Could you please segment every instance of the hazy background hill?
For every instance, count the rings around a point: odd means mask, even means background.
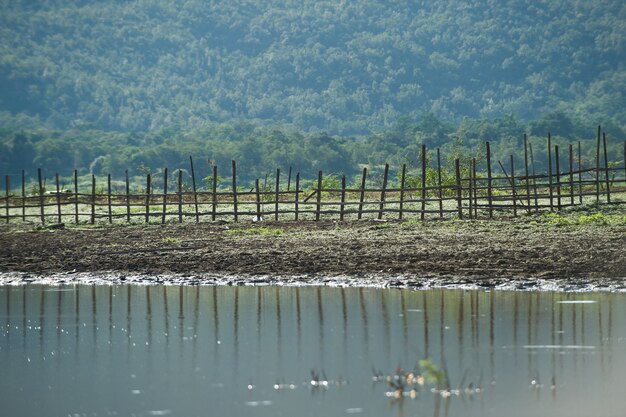
[[[416,162],[421,144],[441,148],[444,158],[483,153],[484,140],[491,140],[495,156],[504,160],[511,153],[519,155],[524,131],[542,152],[547,132],[552,132],[556,144],[583,138],[583,155],[590,160],[595,156],[595,126],[600,123],[609,135],[611,160],[620,161],[626,128],[626,3],[622,1],[580,0],[529,0],[325,1],[231,0],[227,1],[115,0],[0,0],[0,172],[18,177],[22,168],[31,176],[37,166],[68,176],[75,167],[84,173],[139,174],[164,168],[187,168],[189,154],[204,160],[199,167],[208,171],[207,161],[227,170],[233,157],[241,164],[243,178],[261,177],[276,167],[292,167],[314,177],[316,170],[356,175],[359,165]],[[537,155],[539,169],[547,162]]]
[[[88,0],[32,1],[2,0],[0,10],[0,111],[35,116],[55,129],[87,124],[98,129],[144,131],[174,126],[192,128],[207,121],[256,120],[292,124],[303,130],[324,130],[332,134],[366,134],[390,126],[402,115],[417,117],[431,112],[439,118],[459,121],[463,116],[489,119],[511,113],[523,121],[537,118],[547,111],[557,110],[588,120],[590,125],[610,119],[623,128],[626,122],[626,3],[622,1],[582,0],[546,0],[504,1],[468,0],[386,1],[254,0],[204,1],[140,0],[136,1]]]

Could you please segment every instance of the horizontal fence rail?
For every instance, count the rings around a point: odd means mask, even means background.
[[[623,161],[609,163],[606,150],[606,137],[598,132],[595,167],[583,166],[580,152],[580,141],[576,150],[572,144],[564,150],[552,145],[548,135],[548,173],[536,173],[532,145],[524,138],[524,166],[516,166],[512,154],[508,161],[492,161],[489,141],[485,147],[485,166],[478,171],[476,158],[455,159],[453,168],[441,165],[440,149],[436,149],[436,162],[428,164],[428,149],[421,145],[420,164],[409,181],[406,163],[398,171],[398,178],[391,182],[389,176],[389,165],[385,165],[382,177],[375,186],[368,186],[368,169],[364,167],[359,184],[347,186],[345,175],[339,181],[333,176],[325,177],[321,170],[315,179],[304,182],[297,172],[294,179],[290,167],[286,182],[281,180],[281,170],[277,169],[272,184],[256,179],[252,187],[242,188],[238,182],[236,161],[232,161],[228,188],[218,187],[218,168],[213,165],[208,190],[199,190],[192,158],[190,156],[191,184],[184,183],[181,169],[171,173],[166,167],[158,178],[148,173],[140,192],[131,191],[128,173],[113,187],[110,173],[103,182],[92,175],[86,180],[74,171],[70,186],[62,186],[58,173],[52,179],[44,178],[42,169],[38,169],[36,183],[30,183],[28,194],[24,170],[19,176],[5,176],[4,191],[0,197],[0,218],[6,222],[74,223],[131,222],[159,223],[208,220],[213,221],[311,220],[332,219],[344,220],[368,218],[382,220],[416,218],[491,218],[496,215],[517,216],[522,213],[534,213],[544,210],[556,210],[593,201],[610,204],[626,204],[626,141]],[[334,179],[326,184],[325,179]]]

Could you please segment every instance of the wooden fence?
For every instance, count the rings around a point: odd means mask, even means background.
[[[197,222],[204,220],[258,221],[263,220],[377,219],[436,218],[453,217],[464,218],[493,217],[498,214],[510,216],[547,210],[556,210],[590,201],[614,204],[626,204],[626,140],[624,144],[624,160],[618,164],[609,164],[606,148],[606,137],[598,131],[597,150],[594,168],[581,165],[580,141],[576,150],[571,144],[565,151],[567,163],[561,165],[563,152],[548,139],[548,173],[536,173],[532,148],[524,137],[524,167],[515,167],[513,155],[508,161],[493,163],[489,141],[485,147],[485,168],[478,172],[476,158],[454,161],[454,167],[442,167],[440,153],[437,148],[434,167],[427,165],[427,148],[422,144],[419,173],[408,187],[406,163],[398,172],[398,180],[390,187],[389,164],[385,165],[381,182],[375,187],[367,187],[368,169],[363,167],[360,185],[348,187],[344,176],[332,186],[325,185],[323,172],[319,170],[317,178],[305,186],[298,172],[293,180],[290,168],[287,181],[281,181],[281,171],[277,168],[273,186],[269,190],[266,177],[262,188],[258,178],[251,189],[238,187],[236,162],[232,161],[229,189],[218,188],[218,166],[212,166],[211,190],[203,191],[198,190],[193,160],[190,156],[191,184],[184,184],[182,169],[173,174],[174,186],[168,184],[169,170],[164,168],[160,190],[155,190],[153,174],[146,175],[145,188],[141,193],[132,193],[127,171],[124,180],[124,192],[113,192],[111,174],[107,176],[106,184],[98,189],[95,175],[91,175],[90,191],[79,192],[78,172],[74,170],[72,189],[62,188],[56,173],[52,190],[45,191],[42,170],[38,169],[37,181],[31,194],[27,196],[24,170],[21,175],[21,188],[12,189],[10,176],[6,175],[4,195],[0,199],[0,207],[5,209],[1,217],[6,223],[13,221],[34,221],[44,223],[89,223],[139,220],[145,222],[182,222],[189,217]]]

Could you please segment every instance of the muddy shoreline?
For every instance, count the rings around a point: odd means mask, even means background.
[[[317,285],[427,288],[438,287],[589,291],[626,291],[626,228],[621,224],[553,224],[541,217],[499,220],[405,222],[351,221],[241,223],[192,223],[157,225],[74,226],[61,228],[39,228],[34,225],[6,226],[0,227],[0,284],[47,283],[153,283],[203,285]]]

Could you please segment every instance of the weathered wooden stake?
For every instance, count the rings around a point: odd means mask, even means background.
[[[426,202],[426,177],[427,173],[426,166],[426,145],[422,143],[421,148],[421,169],[422,173],[421,184],[421,207],[420,220],[424,220],[425,216]]]
[[[341,187],[342,187],[341,195],[340,216],[340,221],[344,220],[345,203],[346,197],[346,178],[344,174],[342,177],[342,183]]]
[[[150,210],[151,190],[151,174],[147,174],[146,185],[146,190],[145,211],[145,223],[149,223]]]
[[[536,179],[536,173],[534,155],[532,146],[532,142],[528,141],[529,148],[529,152],[531,163],[531,173],[533,186],[534,202],[535,206],[535,210],[537,213],[539,209],[538,198],[538,193]]]
[[[295,207],[295,221],[297,221],[299,216],[299,202],[300,182],[300,174],[299,171],[296,175],[296,179],[295,188],[296,188],[295,193],[295,199],[294,203]]]
[[[177,193],[178,203],[178,219],[181,224],[183,220],[182,215],[182,202],[183,198],[182,191],[182,170],[178,169]]]
[[[529,215],[531,213],[530,192],[529,172],[528,165],[528,149],[527,136],[525,132],[524,135],[524,154],[525,174],[525,178],[526,198]]]
[[[515,173],[514,160],[513,155],[510,155],[510,159],[511,181],[512,192],[513,212],[513,216],[517,218],[517,201],[516,197],[515,178]]]
[[[360,199],[358,213],[358,219],[362,219],[362,213],[364,201],[365,192],[365,188],[367,173],[367,169],[365,166],[363,169],[362,176],[360,194]]]
[[[478,185],[477,178],[477,162],[475,157],[473,158],[472,159],[472,172],[474,195],[474,218],[478,218],[478,188],[477,183]]]
[[[212,221],[216,221],[217,203],[217,176],[218,169],[217,165],[213,165],[213,171],[212,192],[212,215],[211,217]]]
[[[583,200],[582,176],[582,167],[581,146],[581,142],[579,139],[578,144],[578,183],[579,199],[579,203],[582,204]]]
[[[456,188],[457,194],[457,203],[458,215],[459,219],[463,219],[462,206],[462,188],[461,183],[460,166],[460,162],[458,158],[455,161]]]
[[[380,220],[382,219],[384,210],[384,206],[386,197],[386,191],[388,179],[389,165],[390,164],[385,164],[385,168],[384,171],[382,188],[381,195],[380,199],[381,199],[379,207],[378,218]]]
[[[399,219],[402,220],[403,218],[403,211],[405,187],[406,165],[407,164],[403,164],[402,167],[401,177],[400,192],[400,196]]]
[[[126,204],[126,208],[127,208],[126,212],[127,222],[131,222],[131,215],[130,190],[130,186],[128,170],[125,170],[125,182]]]
[[[196,222],[199,222],[198,202],[197,195],[196,179],[192,156],[189,157],[190,161],[190,165],[192,178],[192,187],[194,203],[195,210],[195,214]]]
[[[574,206],[574,186],[573,165],[573,146],[570,142],[569,147],[569,171],[570,193],[570,205]]]
[[[276,222],[278,220],[279,204],[280,181],[280,170],[278,167],[276,171],[275,192],[275,218]]]
[[[234,222],[238,221],[238,216],[237,195],[237,190],[236,169],[236,161],[232,159],[232,181],[233,195],[234,217]]]
[[[603,131],[603,152],[604,156],[605,174],[606,191],[607,199],[607,203],[611,203],[610,187],[609,170],[607,152],[606,135]]]
[[[112,197],[111,178],[111,174],[109,173],[107,177],[107,198],[108,214],[108,218],[110,225],[112,222]]]
[[[22,205],[22,220],[25,221],[26,219],[26,201],[25,180],[25,170],[21,170],[21,185]]]
[[[168,168],[164,168],[164,175],[163,196],[163,203],[162,216],[161,223],[165,225],[166,219],[167,205],[168,183]]]
[[[255,181],[255,188],[256,208],[256,220],[259,221],[261,220],[261,210],[260,193],[259,184],[259,180],[258,177]]]
[[[600,156],[601,126],[599,125],[597,129],[597,137],[596,160],[596,173],[595,171],[596,177],[596,201],[600,201]]]
[[[6,223],[9,223],[10,218],[9,215],[9,208],[10,188],[10,176],[6,174],[5,179],[5,188],[6,200],[5,204],[6,210]]]
[[[473,217],[473,203],[472,205],[473,200],[472,183],[473,185],[472,176],[472,163],[470,160],[468,169],[469,173],[468,182],[468,200],[469,218],[472,219]],[[475,194],[475,189],[474,192]]]
[[[74,214],[75,224],[79,224],[79,211],[78,202],[79,198],[78,191],[78,174],[76,168],[73,172],[74,186]]]
[[[322,184],[322,172],[321,169],[318,173],[317,190],[317,200],[316,215],[316,219],[314,220],[318,221],[320,220],[321,208],[321,204]]]
[[[493,210],[492,187],[491,163],[490,142],[486,142],[487,169],[487,185],[488,183],[487,191],[488,197],[489,217],[492,218],[493,216]]]
[[[90,224],[94,224],[95,222],[95,216],[96,196],[96,178],[94,174],[92,174],[92,178],[91,197],[91,209]]]
[[[553,183],[552,160],[552,154],[551,139],[551,135],[552,134],[548,133],[548,140],[547,144],[548,156],[548,170],[549,192],[549,203],[550,209],[552,212],[554,208],[553,205]]]
[[[556,144],[554,148],[555,152],[555,162],[556,176],[557,198],[557,208],[560,212],[562,206],[561,197],[561,184],[560,171],[559,148]]]
[[[290,185],[292,173],[292,168],[290,165],[288,172],[288,179],[287,190],[289,193],[290,189]]]
[[[440,152],[440,148],[437,148],[437,162],[438,180],[437,184],[438,186],[439,208],[439,217],[442,218],[443,216],[443,199],[442,176],[441,163]]]
[[[38,168],[38,178],[39,194],[40,210],[41,220],[42,224],[45,224],[44,203],[45,204],[44,196],[44,192],[43,185],[41,168]]]

